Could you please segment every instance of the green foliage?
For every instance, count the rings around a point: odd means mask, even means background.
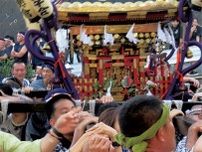
[[[0,73],[2,77],[7,77],[11,76],[11,70],[13,62],[13,60],[11,59],[6,59],[8,60],[1,61],[0,64]],[[27,72],[26,77],[27,79],[31,79],[32,78],[34,74],[34,70],[33,70],[31,65],[29,64],[25,66],[27,66]]]
[[[32,68],[32,66],[33,65],[29,64],[27,66],[27,71],[26,78],[30,80],[32,78],[33,78],[35,72]]]
[[[0,73],[2,77],[7,77],[11,76],[11,71],[13,60],[12,60],[6,59],[8,60],[1,61],[0,64]]]

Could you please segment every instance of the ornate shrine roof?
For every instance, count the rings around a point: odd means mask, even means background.
[[[83,23],[95,21],[95,22],[100,21],[118,22],[123,21],[140,20],[146,19],[157,20],[161,20],[175,16],[177,11],[178,1],[174,0],[158,0],[154,1],[150,0],[146,1],[125,1],[121,0],[117,1],[116,2],[112,0],[110,1],[100,2],[92,0],[90,1],[72,1],[70,0],[70,1],[59,4],[57,6],[59,14],[59,20],[62,21],[73,23]]]
[[[155,1],[149,0],[147,1],[138,1],[134,2],[130,1],[124,2],[108,2],[110,1],[104,2],[97,2],[99,1],[93,2],[89,1],[81,2],[75,1],[77,2],[63,2],[61,5],[60,3],[59,9],[60,11],[71,12],[118,12],[139,11],[153,11],[171,9],[176,9],[178,4],[178,1],[174,0],[157,0]]]

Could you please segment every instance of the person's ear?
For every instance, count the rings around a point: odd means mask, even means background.
[[[165,142],[166,139],[165,139],[167,131],[165,125],[159,129],[156,135],[157,139],[162,142]]]
[[[54,126],[56,122],[57,121],[53,118],[51,118],[49,122],[51,126]]]

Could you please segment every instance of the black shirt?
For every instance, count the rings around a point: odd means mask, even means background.
[[[28,62],[28,51],[21,57],[16,57],[14,58],[15,62],[24,62],[26,65]],[[19,51],[23,48],[24,44],[23,45],[17,44],[15,44],[14,49],[14,51],[19,52],[21,52]]]
[[[4,56],[6,53],[7,55],[6,50],[5,48],[4,50],[0,50],[0,56]]]
[[[171,24],[171,27],[173,31],[173,35],[175,39],[176,47],[178,47],[180,42],[180,40],[182,37],[183,32],[183,28],[181,24],[179,22],[179,24],[177,27],[173,27]]]
[[[199,27],[197,25],[196,30],[194,30],[190,39],[191,40],[195,41],[197,36],[201,37],[200,36],[200,33],[201,35]]]
[[[11,51],[12,51],[14,46],[10,45],[12,46],[7,47],[5,50],[6,54],[10,57]]]

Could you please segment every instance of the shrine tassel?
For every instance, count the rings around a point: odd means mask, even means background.
[[[180,83],[184,82],[183,81],[183,74],[179,71],[179,67],[181,60],[181,49],[179,48],[177,52],[177,57],[176,70],[177,77],[179,78]]]

